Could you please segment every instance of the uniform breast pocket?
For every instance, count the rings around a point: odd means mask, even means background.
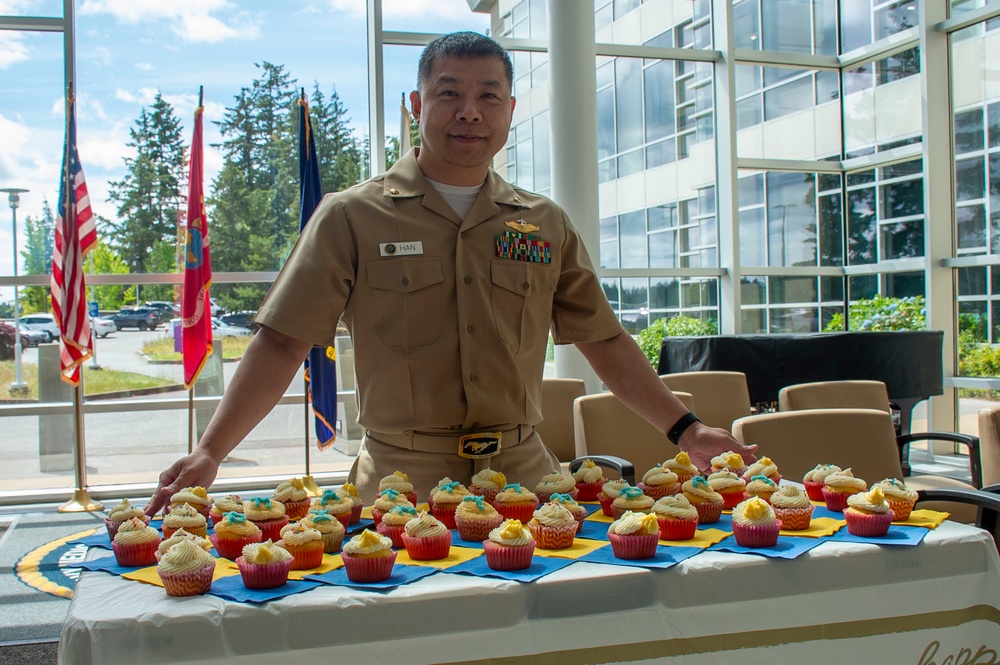
[[[558,277],[554,267],[523,261],[498,259],[491,262],[492,296],[492,307],[498,334],[503,341],[514,346],[521,346],[537,339],[544,339],[550,326],[553,294],[556,288]]]
[[[393,347],[412,347],[430,344],[440,339],[442,328],[443,272],[439,257],[401,258],[368,262],[368,283],[372,290],[372,306],[375,311],[377,336],[385,345]]]

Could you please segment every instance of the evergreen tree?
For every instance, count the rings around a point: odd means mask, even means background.
[[[55,222],[53,213],[46,199],[43,203],[42,217],[34,218],[28,215],[25,219],[25,247],[21,252],[25,275],[51,275],[52,254],[54,245],[54,230]],[[25,287],[19,291],[21,311],[25,313],[42,312],[49,312],[49,288],[41,286]]]
[[[155,247],[163,241],[175,242],[182,194],[180,184],[185,176],[186,149],[181,136],[181,127],[172,107],[158,92],[151,107],[143,108],[134,126],[130,131],[131,139],[127,145],[134,150],[134,155],[125,159],[127,173],[121,181],[112,182],[109,198],[118,204],[118,221],[110,223],[108,233],[109,243],[133,273],[154,272],[153,268],[147,265]],[[176,265],[161,266],[160,270],[169,266],[171,272],[176,271]]]

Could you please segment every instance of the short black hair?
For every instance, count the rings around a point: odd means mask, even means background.
[[[492,39],[481,34],[469,31],[464,31],[447,34],[437,38],[427,44],[421,54],[418,65],[417,84],[417,89],[420,90],[429,77],[435,60],[439,57],[491,57],[499,59],[503,63],[507,76],[508,83],[512,90],[513,74],[513,65],[510,57],[504,48]]]

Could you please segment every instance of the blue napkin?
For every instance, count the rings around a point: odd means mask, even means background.
[[[793,559],[822,543],[824,539],[818,538],[804,538],[779,536],[777,543],[774,547],[766,548],[750,548],[739,546],[736,542],[735,536],[730,536],[707,549],[728,551],[743,554],[752,554],[775,558]]]
[[[277,599],[294,594],[309,590],[322,585],[318,582],[307,580],[289,580],[285,585],[272,589],[249,589],[245,587],[241,575],[234,575],[214,580],[208,594],[240,602],[246,602],[259,603]]]
[[[111,540],[105,528],[92,535],[76,539],[69,541],[69,544],[82,544],[88,547],[95,547],[112,550]]]
[[[368,590],[389,590],[418,580],[429,575],[439,572],[438,568],[427,566],[410,566],[397,564],[393,566],[392,574],[388,579],[380,582],[364,583],[358,583],[350,581],[344,568],[337,569],[323,574],[305,576],[305,579],[332,585],[345,586],[357,589]]]
[[[844,527],[828,538],[835,540],[849,542],[888,545],[913,546],[919,544],[928,533],[928,529],[921,527],[912,527],[891,525],[886,535],[881,537],[864,537],[851,535]]]
[[[702,548],[690,547],[658,546],[655,556],[649,559],[629,560],[615,558],[611,545],[594,550],[577,560],[587,562],[649,568],[669,568],[684,560],[702,552]]]
[[[587,510],[587,516],[599,511],[602,509],[600,503],[578,503]]]
[[[450,531],[452,545],[454,546],[465,547],[475,549],[483,549],[482,541],[466,541],[461,539],[457,530]]]
[[[845,519],[843,512],[838,512],[830,510],[823,506],[814,506],[812,518],[827,517],[843,521]]]
[[[731,514],[722,514],[718,522],[705,524],[699,523],[698,528],[701,529],[709,529],[713,528],[719,530],[733,532],[732,523],[732,518]]]
[[[596,521],[584,520],[582,528],[578,533],[576,537],[586,539],[608,541],[607,531],[610,524]]]
[[[115,557],[111,556],[86,561],[75,562],[67,566],[72,567],[79,567],[87,570],[108,572],[116,575],[120,575],[138,570],[156,564],[147,564],[142,566],[128,567],[119,565]]]
[[[360,533],[365,529],[375,530],[373,519],[365,518],[361,518],[359,523],[351,525],[347,530],[347,535],[352,535]]]
[[[526,569],[515,571],[499,571],[491,569],[487,564],[486,557],[482,556],[469,561],[447,569],[447,573],[457,573],[481,577],[489,577],[524,582],[532,582],[548,574],[573,564],[577,560],[553,557],[534,556],[531,565]]]

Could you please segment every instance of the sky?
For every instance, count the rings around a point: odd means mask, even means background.
[[[214,121],[220,121],[242,86],[248,88],[260,70],[254,65],[265,61],[281,65],[310,94],[315,80],[326,96],[336,89],[358,137],[368,131],[368,93],[365,0],[76,0],[76,78],[78,147],[95,213],[111,220],[117,216],[116,205],[108,200],[109,183],[123,178],[130,131],[143,108],[151,105],[157,90],[172,106],[183,125],[182,136],[189,145],[199,86],[204,86],[206,189],[222,166],[221,154],[209,144],[221,141]],[[63,34],[0,31],[0,188],[27,188],[17,212],[18,273],[23,275],[24,218],[41,216],[44,199],[55,209],[64,132]],[[383,0],[383,29],[409,32],[440,33],[462,30],[488,31],[488,15],[472,13],[466,0]],[[419,47],[387,47],[385,57],[386,134],[398,135],[400,94],[413,90]],[[0,16],[62,17],[62,0],[0,0]],[[0,276],[13,276],[12,215],[5,195],[0,198]],[[13,290],[0,288],[0,301],[12,300]]]

